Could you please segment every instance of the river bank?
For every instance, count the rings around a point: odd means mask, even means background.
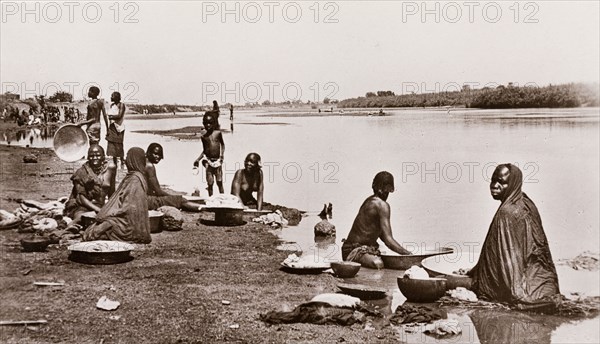
[[[211,215],[185,214],[184,231],[155,233],[150,245],[138,245],[132,262],[118,265],[97,266],[77,264],[68,260],[66,247],[51,245],[46,253],[22,253],[18,241],[26,235],[10,230],[0,231],[0,243],[3,253],[1,288],[3,304],[0,316],[1,320],[21,320],[44,319],[48,324],[36,326],[5,326],[0,334],[1,342],[153,342],[157,343],[176,342],[334,342],[341,338],[349,342],[386,342],[394,333],[389,327],[367,332],[359,326],[347,327],[300,324],[267,326],[258,319],[259,314],[274,310],[290,309],[320,293],[336,291],[335,278],[327,274],[315,275],[294,275],[280,271],[280,263],[288,253],[274,249],[280,241],[269,232],[269,226],[252,223],[243,226],[223,228],[204,225],[198,221]],[[68,195],[71,188],[69,172],[75,167],[59,160],[51,150],[0,146],[2,169],[0,208],[12,211],[18,206],[18,199],[31,199],[44,202]],[[95,308],[95,304],[102,295],[122,303],[118,310],[109,313]],[[33,281],[65,281],[62,287],[36,287]],[[32,153],[38,156],[38,164],[23,164],[23,155]],[[231,301],[227,306],[222,300]]]

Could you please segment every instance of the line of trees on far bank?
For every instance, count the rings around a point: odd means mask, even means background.
[[[470,89],[467,84],[461,91],[416,94],[396,95],[391,91],[368,92],[365,97],[346,99],[339,102],[338,107],[349,108],[416,107],[440,107],[445,106],[492,109],[519,108],[560,108],[586,106],[599,106],[598,85],[591,85],[579,83],[574,83],[558,85],[551,85],[542,87],[532,86],[513,86],[510,82],[507,86],[501,85],[495,88]]]

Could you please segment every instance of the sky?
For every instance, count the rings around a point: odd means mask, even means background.
[[[73,93],[76,99],[83,99],[90,85],[99,85],[102,98],[109,99],[112,91],[120,91],[126,103],[158,104],[167,103],[206,105],[215,100],[237,104],[270,101],[319,101],[326,97],[338,100],[365,95],[369,91],[390,90],[398,94],[456,90],[466,83],[476,88],[509,83],[539,85],[579,82],[597,83],[600,78],[600,2],[596,1],[426,1],[153,1],[39,2],[1,1],[0,39],[0,81],[3,93],[10,91],[26,98],[38,94],[52,95],[58,90]]]

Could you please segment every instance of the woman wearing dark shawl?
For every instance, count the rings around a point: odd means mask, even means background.
[[[511,164],[498,165],[494,172],[490,185],[490,190],[493,198],[502,202],[493,219],[484,242],[478,264],[468,273],[473,279],[473,290],[483,299],[511,304],[525,310],[553,310],[560,297],[557,275],[539,213],[534,203],[521,189],[523,181],[522,173],[519,168]]]
[[[88,150],[88,161],[75,172],[71,178],[73,185],[72,191],[70,197],[65,206],[64,215],[73,219],[69,227],[79,224],[82,214],[91,211],[98,212],[105,203],[105,199],[106,195],[111,196],[110,190],[114,190],[116,166],[110,162],[106,161],[103,148],[96,144],[92,144]]]
[[[126,162],[128,173],[119,186],[117,190],[108,201],[98,214],[96,218],[97,222],[85,231],[84,236],[84,241],[99,240],[106,240],[125,241],[139,243],[147,243],[151,242],[150,230],[148,214],[148,203],[146,193],[148,188],[144,173],[146,162],[145,151],[137,146],[127,151]]]

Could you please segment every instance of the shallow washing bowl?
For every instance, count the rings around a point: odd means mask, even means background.
[[[453,289],[460,287],[470,288],[472,279],[467,276],[454,273],[460,269],[469,270],[477,263],[478,256],[471,254],[465,254],[449,260],[450,257],[431,257],[427,258],[422,261],[422,266],[428,273],[432,277],[444,277],[447,281],[447,289]]]
[[[56,132],[53,139],[53,147],[56,154],[61,160],[68,162],[74,162],[79,160],[85,158],[89,145],[89,140],[86,132],[80,127],[74,124],[66,124],[59,128]]]
[[[441,248],[437,250],[431,250],[419,252],[419,254],[408,255],[390,254],[382,254],[381,257],[383,261],[385,269],[407,270],[414,265],[421,266],[421,260],[434,256],[449,254],[454,253],[453,249],[449,248]]]
[[[129,254],[135,247],[131,244],[117,241],[113,241],[97,240],[99,241],[80,242],[67,247],[70,252],[69,259],[76,262],[87,264],[116,264],[130,261],[134,258]]]

